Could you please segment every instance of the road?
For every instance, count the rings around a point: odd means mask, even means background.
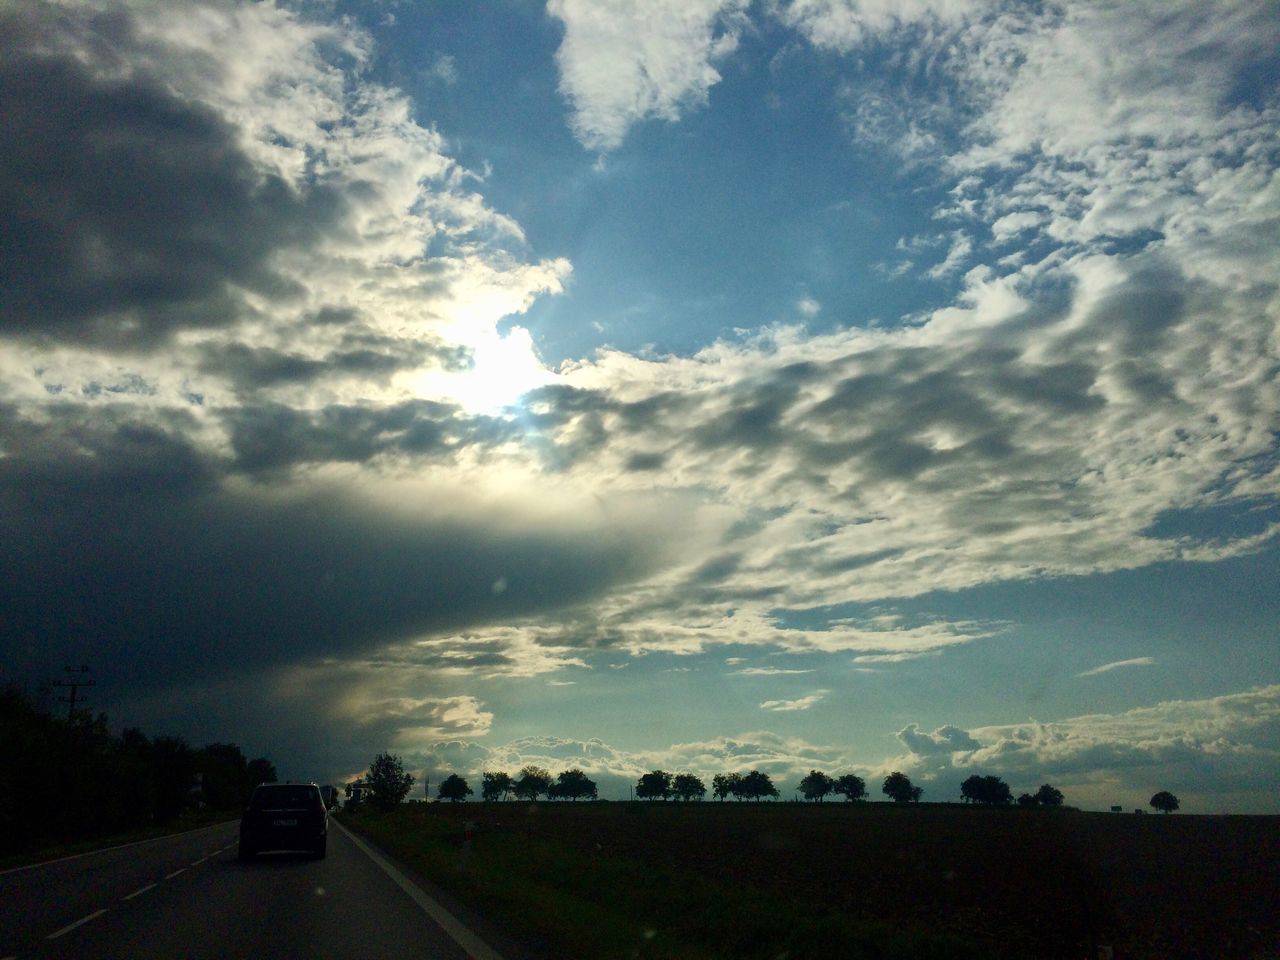
[[[398,881],[331,819],[327,858],[315,861],[303,854],[269,853],[243,864],[236,857],[236,822],[0,874],[0,958],[69,958],[99,960],[213,960],[217,958],[387,958],[391,960],[465,960],[482,957],[501,960],[464,929],[451,928],[467,947],[466,951],[439,924],[449,927],[452,919],[401,875]]]

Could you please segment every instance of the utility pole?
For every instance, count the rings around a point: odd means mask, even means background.
[[[52,686],[70,688],[69,696],[59,696],[59,701],[69,703],[68,722],[73,721],[76,703],[85,701],[86,697],[77,697],[77,690],[82,687],[90,687],[95,685],[95,681],[84,676],[90,672],[89,666],[82,665],[78,667],[66,666],[63,671],[74,676],[71,680],[63,681],[53,681]]]

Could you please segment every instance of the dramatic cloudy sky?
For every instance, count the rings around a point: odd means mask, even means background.
[[[94,669],[93,705],[121,724],[267,753],[287,777],[345,780],[389,749],[418,774],[581,765],[614,797],[642,770],[768,770],[787,795],[810,767],[875,779],[900,768],[941,801],[971,772],[1003,775],[1017,793],[1052,781],[1081,807],[1140,806],[1159,788],[1177,792],[1187,811],[1280,811],[1280,16],[1271,0],[636,0],[25,3],[0,7],[0,680],[34,686],[72,662]]]

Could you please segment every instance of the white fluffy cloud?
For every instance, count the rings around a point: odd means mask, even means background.
[[[869,40],[893,30],[924,24],[933,25],[948,25],[958,23],[992,6],[988,0],[785,0],[778,4],[778,14],[783,21],[801,32],[818,47],[844,52],[852,51]]]
[[[646,119],[676,120],[687,110],[705,104],[711,87],[721,79],[714,63],[734,50],[745,0],[663,0],[639,5],[623,0],[548,0],[547,11],[564,23],[565,35],[557,56],[563,93],[573,109],[572,127],[581,142],[592,150],[612,150],[620,145],[631,126]]]
[[[824,691],[793,700],[768,700],[761,703],[760,708],[767,711],[776,712],[797,712],[807,710],[824,699]]]
[[[927,734],[911,724],[897,735],[910,753],[884,762],[937,784],[935,799],[946,799],[962,778],[974,772],[1005,777],[1018,791],[1048,780],[1066,789],[1069,801],[1093,807],[1128,801],[1144,804],[1154,790],[1168,788],[1203,812],[1215,812],[1234,795],[1249,795],[1255,804],[1280,774],[1280,752],[1274,745],[1280,725],[1280,687],[1274,685],[1207,699],[1169,701],[1120,713],[1086,715],[1053,722],[1003,725],[962,730],[948,725]]]

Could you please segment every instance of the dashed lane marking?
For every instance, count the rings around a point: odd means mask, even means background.
[[[172,879],[177,876],[186,871],[187,868],[181,868],[167,875],[162,879],[167,880]]]
[[[107,907],[96,911],[74,922],[47,936],[46,939],[51,940],[56,939],[89,922],[107,912]]]
[[[0,876],[20,872],[34,870],[52,865],[145,844],[151,844],[202,831],[210,831],[236,822],[232,820],[197,828],[177,834],[170,834],[138,841],[106,847],[100,849],[7,869],[0,872]]]
[[[208,858],[207,856],[192,862],[190,865],[191,867],[195,867],[205,862]]]
[[[156,887],[157,883],[151,883],[137,890],[132,893],[121,898],[122,902],[131,900],[143,894]]]

